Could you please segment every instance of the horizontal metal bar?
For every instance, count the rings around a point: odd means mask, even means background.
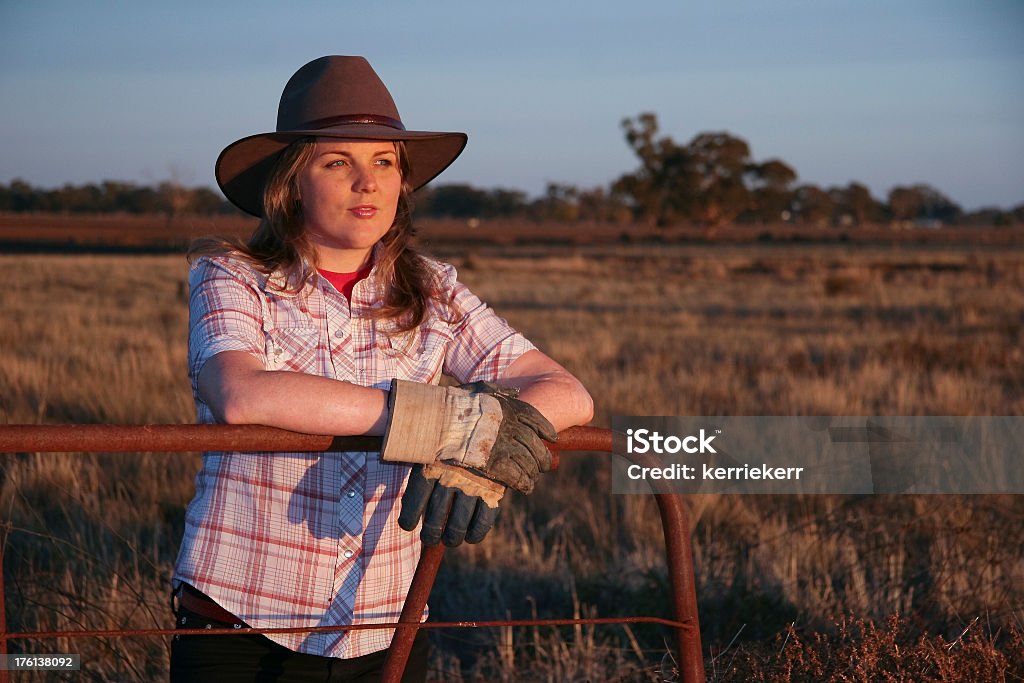
[[[221,451],[273,452],[380,451],[382,437],[313,435],[258,425],[184,425],[178,424],[144,425],[66,424],[62,425],[0,425],[0,452],[40,453],[45,452],[176,452]],[[558,441],[550,445],[553,451],[593,451],[612,452],[611,431],[589,427],[572,427],[560,433]]]

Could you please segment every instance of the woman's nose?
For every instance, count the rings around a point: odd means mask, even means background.
[[[374,192],[377,188],[376,179],[371,169],[367,168],[358,169],[358,174],[355,180],[353,188],[355,192]]]

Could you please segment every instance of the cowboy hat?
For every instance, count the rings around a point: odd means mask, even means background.
[[[406,131],[389,91],[365,58],[353,56],[325,56],[310,62],[298,70],[286,84],[280,101],[276,131],[248,136],[231,144],[222,151],[216,163],[217,182],[227,198],[244,211],[255,216],[262,216],[264,184],[281,152],[296,139],[312,136],[348,139],[391,140],[405,142],[411,172],[407,180],[414,190],[425,185],[451,164],[467,144],[467,136],[462,132]]]

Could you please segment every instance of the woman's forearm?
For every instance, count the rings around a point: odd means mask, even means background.
[[[232,424],[259,424],[308,433],[336,435],[383,435],[387,421],[387,391],[303,373],[265,370],[257,358],[241,351],[227,351],[211,358],[199,374],[199,395],[221,422]],[[550,358],[538,351],[530,351],[511,364],[500,379],[501,383],[519,388],[519,398],[534,406],[559,430],[589,422],[593,416],[593,402],[588,392],[575,377]]]
[[[520,391],[519,398],[535,407],[560,431],[569,427],[589,423],[593,417],[593,401],[588,391],[574,376],[552,359],[539,351],[531,350],[509,365],[499,383],[517,387]]]
[[[319,376],[294,372],[265,370],[258,359],[242,351],[229,351],[216,355],[207,362],[199,376],[199,394],[220,421],[229,424],[260,424],[307,433],[334,435],[383,435],[387,417],[387,392]]]

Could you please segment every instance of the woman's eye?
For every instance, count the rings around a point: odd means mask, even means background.
[[[392,166],[394,163],[392,160],[383,158],[377,160],[377,164],[381,166],[388,167]]]
[[[346,166],[347,162],[343,159],[339,159],[329,163],[327,167],[339,167]]]

